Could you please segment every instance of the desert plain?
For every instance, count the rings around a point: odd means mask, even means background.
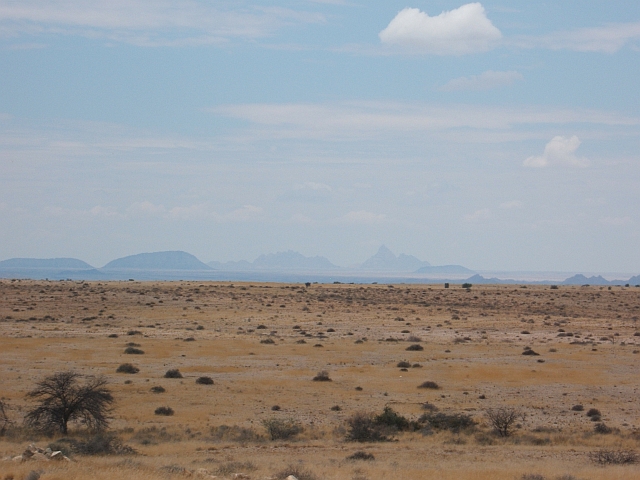
[[[35,470],[41,480],[227,478],[274,479],[293,473],[301,480],[465,479],[605,479],[628,480],[640,478],[639,464],[601,464],[594,459],[602,451],[634,453],[640,451],[640,287],[520,285],[409,285],[285,284],[222,282],[98,282],[2,280],[0,284],[0,396],[11,424],[0,440],[0,479],[20,480]],[[63,435],[47,436],[21,427],[24,416],[35,403],[25,395],[45,376],[71,370],[86,376],[106,375],[115,400],[109,431],[133,451],[112,455],[69,454],[71,462],[10,461],[32,443],[44,448],[51,444],[64,445]],[[385,442],[349,442],[349,419],[358,413],[381,414],[385,406],[414,422],[426,414],[464,415],[476,424],[464,429],[434,429],[422,424],[410,431],[389,431]],[[520,415],[509,437],[496,435],[486,413],[499,408],[516,410]],[[297,426],[300,431],[284,439],[271,440],[265,425],[274,421]],[[72,424],[68,437],[87,436],[82,425]],[[115,372],[125,362],[140,370],[132,374]],[[174,415],[155,415],[157,407],[169,407]],[[166,371],[178,369],[183,378],[165,378]],[[369,460],[348,458],[358,451],[370,455]],[[330,381],[313,381],[319,372],[325,372]],[[210,377],[212,384],[196,383],[200,377]],[[586,416],[590,409],[598,409],[600,417]],[[428,381],[438,388],[417,388]],[[144,353],[126,354],[127,346]]]

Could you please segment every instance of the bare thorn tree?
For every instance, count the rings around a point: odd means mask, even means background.
[[[525,415],[519,409],[504,407],[486,410],[486,416],[490,423],[498,434],[503,437],[507,437],[511,435],[516,427],[518,420],[524,421]]]
[[[26,425],[32,428],[47,432],[52,432],[57,430],[63,434],[68,434],[68,422],[73,421],[82,421],[89,429],[99,431],[107,428],[110,417],[111,405],[114,401],[110,391],[107,387],[107,379],[102,376],[87,378],[83,385],[79,383],[80,374],[72,371],[54,373],[36,384],[36,388],[27,394],[27,397],[36,400],[40,403],[26,414],[25,421]]]

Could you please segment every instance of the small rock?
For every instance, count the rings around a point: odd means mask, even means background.
[[[295,475],[290,475],[284,480],[298,480],[297,477],[293,476]]]
[[[13,463],[14,462],[19,463],[23,461],[24,461],[24,457],[21,455],[19,455],[12,458]]]
[[[70,462],[71,460],[67,457],[60,451],[54,451],[56,452],[52,452],[49,458],[52,460],[57,461],[66,461]]]
[[[32,457],[28,460],[41,461],[49,461],[49,457],[43,453],[37,452],[32,455]]]

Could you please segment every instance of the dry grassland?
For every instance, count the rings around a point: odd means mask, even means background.
[[[44,376],[71,369],[86,375],[106,374],[116,401],[111,429],[139,454],[128,456],[74,456],[71,464],[0,462],[0,478],[22,479],[30,470],[42,470],[41,480],[184,478],[200,468],[225,479],[240,471],[253,479],[275,478],[290,465],[317,479],[484,479],[557,478],[631,480],[640,478],[639,465],[599,466],[589,456],[601,448],[639,451],[640,443],[640,338],[637,323],[640,313],[640,288],[624,287],[474,286],[470,288],[417,285],[304,285],[179,282],[45,282],[0,280],[0,394],[17,426],[30,404],[24,396]],[[381,413],[386,405],[411,420],[423,415],[425,401],[447,414],[464,413],[479,423],[473,430],[459,432],[424,430],[397,433],[390,442],[362,443],[345,441],[347,419],[358,411]],[[512,436],[502,439],[492,433],[485,410],[504,406],[517,408],[527,415]],[[0,458],[20,454],[31,441],[43,447],[54,440],[19,430],[0,438]],[[304,432],[287,440],[269,440],[262,422],[273,418],[299,422]],[[586,412],[593,407],[602,412],[601,422],[614,431],[599,435]],[[135,374],[116,373],[117,366],[130,362],[141,370]],[[356,450],[372,453],[375,460],[346,460]],[[172,407],[174,416],[158,416],[153,413],[160,406]],[[314,382],[312,377],[326,369],[332,381]],[[183,379],[163,378],[168,369],[180,369]],[[123,353],[130,342],[145,353],[136,355]],[[425,381],[437,382],[439,390],[416,388]],[[213,385],[196,384],[200,376],[212,377]],[[403,372],[397,365],[402,360],[412,365]],[[522,354],[527,346],[540,356]],[[154,386],[164,387],[165,393],[152,393]],[[424,350],[406,351],[414,343]],[[580,403],[584,411],[571,410]]]

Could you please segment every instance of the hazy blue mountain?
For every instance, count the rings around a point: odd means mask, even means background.
[[[612,285],[613,283],[607,280],[601,276],[595,276],[587,277],[581,274],[577,274],[567,279],[561,284],[568,285]]]
[[[13,269],[19,269],[23,268],[30,269],[93,269],[94,267],[81,260],[73,258],[55,258],[47,259],[25,258],[14,258],[3,261],[0,261],[0,268]]]
[[[285,252],[280,252],[273,254],[265,254],[258,257],[252,264],[254,269],[267,270],[304,270],[309,271],[336,270],[340,268],[333,264],[326,258],[321,256],[307,257],[297,252],[289,250]]]
[[[382,244],[377,253],[360,265],[360,269],[374,271],[401,272],[414,272],[423,267],[430,266],[429,262],[422,261],[415,257],[410,255],[401,254],[397,256],[389,249]]]
[[[628,283],[631,285],[640,285],[640,275],[636,275],[638,276],[631,277],[627,283]]]
[[[225,262],[213,261],[206,263],[211,267],[217,270],[233,272],[249,271],[253,269],[253,267],[251,263],[245,260],[241,260],[239,261],[233,261]]]
[[[186,252],[180,251],[167,251],[163,252],[145,253],[125,257],[114,260],[102,267],[103,270],[118,269],[123,270],[127,269],[144,270],[212,270],[212,268],[199,260],[194,256]]]
[[[429,266],[421,267],[413,273],[441,274],[474,274],[475,272],[467,268],[460,265],[445,265],[441,266]]]

